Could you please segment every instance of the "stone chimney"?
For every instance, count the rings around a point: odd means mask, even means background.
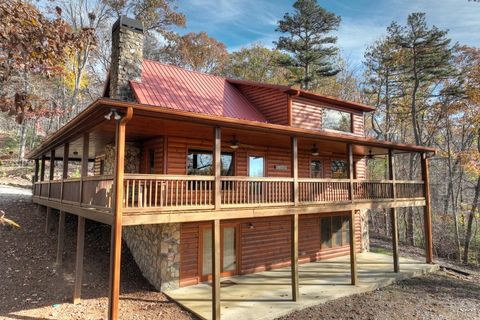
[[[142,67],[144,34],[143,23],[137,20],[131,19],[125,16],[121,16],[114,24],[112,28],[112,43],[110,71],[109,94],[109,98],[127,101],[134,101],[135,99],[129,83],[130,79],[139,81],[141,77]]]

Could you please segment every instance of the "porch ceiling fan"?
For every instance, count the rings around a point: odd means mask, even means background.
[[[239,142],[235,135],[233,135],[231,140],[229,140],[230,148],[234,150],[238,149],[239,147],[254,148],[255,148],[255,146]]]

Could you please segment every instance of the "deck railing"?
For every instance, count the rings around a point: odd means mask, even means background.
[[[125,212],[176,210],[211,209],[215,208],[215,180],[213,176],[172,175],[124,174],[124,193],[123,204]],[[330,203],[383,201],[394,200],[394,189],[396,199],[424,199],[424,186],[422,181],[360,180],[338,179],[311,179],[299,178],[298,183],[298,195],[299,205],[309,205]],[[288,206],[294,204],[294,192],[295,182],[293,178],[251,177],[225,177],[220,177],[220,192],[219,199],[221,208],[232,208],[270,206]],[[95,176],[89,177],[37,182],[34,186],[34,195],[42,198],[69,204],[105,209],[112,209],[113,176]]]
[[[249,177],[235,177],[221,177],[221,205],[228,206],[275,205],[273,206],[293,204],[293,178]]]
[[[95,177],[72,178],[48,181],[35,182],[34,187],[34,196],[38,196],[39,198],[74,205],[99,209],[105,209],[110,210],[112,207],[113,183],[113,176],[93,176]]]
[[[125,174],[124,181],[124,208],[128,211],[134,211],[139,208],[152,209],[157,210],[163,208],[171,210],[180,209],[184,210],[191,208],[204,209],[213,208],[213,188],[214,178],[211,176],[185,176],[163,175],[135,174]]]
[[[317,203],[340,202],[349,200],[350,179],[299,179],[299,202],[308,204],[313,203]]]

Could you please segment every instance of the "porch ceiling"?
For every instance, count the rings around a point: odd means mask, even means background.
[[[188,131],[189,134],[198,137],[204,136],[209,138],[213,126],[220,126],[227,132],[227,128],[267,134],[271,137],[276,136],[282,136],[287,138],[294,135],[302,139],[308,139],[329,141],[338,146],[348,143],[355,144],[354,153],[358,155],[366,155],[371,149],[373,154],[385,154],[384,150],[389,149],[410,152],[436,152],[433,148],[404,144],[400,144],[347,134],[322,131],[315,131],[281,125],[229,118],[168,109],[160,107],[103,98],[96,101],[34,150],[27,155],[31,159],[38,158],[43,154],[47,155],[50,149],[55,148],[59,150],[64,143],[76,141],[84,132],[90,132],[95,136],[96,131],[100,136],[98,142],[93,142],[90,156],[95,153],[94,150],[108,141],[113,141],[114,133],[114,123],[113,119],[107,122],[103,116],[113,107],[123,114],[128,107],[133,108],[134,114],[133,118],[127,125],[127,140],[141,140],[149,137],[162,135],[162,131],[166,131],[169,126],[163,126],[167,120],[173,120],[188,123],[196,127],[195,131]],[[181,127],[168,128],[176,130],[181,134]],[[269,142],[274,143],[270,137]]]

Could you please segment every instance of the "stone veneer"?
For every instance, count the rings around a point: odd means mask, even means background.
[[[176,224],[166,224],[150,225],[128,226],[123,227],[123,238],[143,275],[156,289],[161,291],[179,287],[179,276],[180,224]],[[126,143],[125,150],[125,173],[138,173],[140,161],[140,149],[135,143]],[[104,166],[104,174],[108,175],[113,174],[115,151],[114,145],[109,144],[105,147]]]
[[[140,159],[140,148],[137,144],[130,142],[126,142],[125,147],[125,173],[139,173]],[[115,146],[112,144],[107,144],[105,147],[104,162],[104,166],[103,171],[105,175],[114,175],[115,157]]]
[[[180,251],[180,223],[173,224],[146,225],[132,226],[127,226],[123,228],[123,237],[143,275],[157,290],[162,291],[178,288],[179,284]]]
[[[143,27],[140,22],[123,16],[114,24],[112,31],[112,42],[109,91],[110,98],[126,101],[135,101],[134,96],[129,81],[139,81],[141,77],[143,57],[143,44],[144,38],[143,31]]]

